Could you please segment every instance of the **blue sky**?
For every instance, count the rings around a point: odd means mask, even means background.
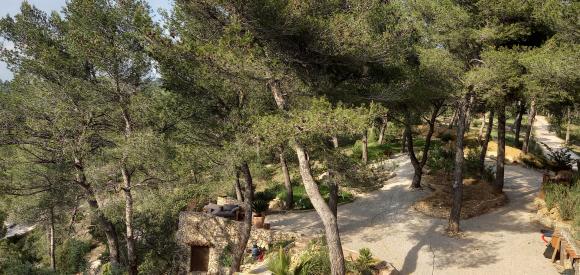
[[[60,11],[65,4],[66,0],[1,0],[0,9],[0,16],[12,15],[16,14],[19,10],[20,6],[22,2],[26,1],[32,4],[38,8],[49,13],[54,10]],[[172,4],[172,0],[147,0],[152,9],[155,12],[154,17],[159,9],[169,9]],[[7,68],[5,63],[0,62],[0,80],[8,80],[12,79],[12,74]],[[6,45],[6,41],[2,43]]]

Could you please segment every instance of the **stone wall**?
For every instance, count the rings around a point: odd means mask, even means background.
[[[206,246],[210,247],[208,274],[227,274],[227,270],[223,268],[219,267],[219,258],[223,251],[227,246],[232,247],[237,247],[240,232],[243,227],[243,222],[235,221],[200,212],[195,212],[185,211],[180,213],[179,222],[179,228],[176,237],[181,250],[180,257],[180,274],[192,274],[189,270],[190,259],[191,255],[191,246]],[[251,238],[248,243],[248,249],[254,242],[264,247],[275,242],[296,238],[296,234],[273,230],[260,229],[252,227]]]

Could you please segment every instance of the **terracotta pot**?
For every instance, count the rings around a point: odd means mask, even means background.
[[[263,228],[265,219],[265,215],[263,214],[254,214],[252,220],[252,224],[257,228]]]

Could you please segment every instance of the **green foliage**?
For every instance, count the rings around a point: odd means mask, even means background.
[[[56,255],[59,270],[65,274],[73,274],[77,273],[82,272],[87,268],[87,262],[85,258],[86,254],[90,252],[91,248],[90,244],[84,241],[77,240],[73,238],[66,240],[63,244],[58,247]]]
[[[324,241],[325,240],[318,239],[311,241],[306,251],[300,258],[300,260],[295,269],[294,272],[297,275],[323,275],[330,274],[330,261],[328,255],[328,249]]]
[[[553,171],[568,170],[572,169],[573,164],[575,161],[571,155],[572,153],[570,149],[566,148],[554,149],[544,143],[540,143],[546,147],[549,152],[548,155],[552,163],[552,167]]]
[[[545,195],[545,200],[547,208],[551,209],[557,206],[560,214],[561,218],[565,220],[575,220],[580,213],[579,211],[580,199],[580,185],[574,184],[571,188],[565,185],[559,184],[549,184],[544,187]]]
[[[227,244],[222,251],[222,252],[220,255],[218,260],[219,266],[226,267],[230,267],[232,263],[233,259],[233,255],[232,248],[230,244]]]
[[[428,167],[436,171],[441,170],[446,173],[450,173],[453,168],[454,163],[453,160],[454,154],[445,148],[440,145],[435,144],[430,151],[429,158],[427,162]]]
[[[267,201],[263,199],[254,199],[252,203],[252,208],[253,212],[260,214],[268,210],[268,201]]]
[[[28,234],[30,235],[14,241],[8,240],[0,240],[0,274],[5,275],[34,275],[55,274],[45,267],[40,267],[36,264],[41,260],[37,253],[41,253],[38,249],[38,240],[36,234]]]
[[[268,259],[267,267],[269,271],[270,271],[275,275],[294,275],[290,270],[291,258],[284,250],[283,248],[279,248],[279,250],[273,253]]]
[[[121,267],[116,267],[112,266],[110,262],[106,262],[101,268],[102,272],[102,275],[125,275],[126,273],[126,271]]]
[[[313,206],[309,198],[303,185],[293,186],[294,209],[304,210],[309,209],[313,209]],[[338,203],[352,202],[354,199],[354,195],[350,193],[345,191],[339,190]],[[330,190],[327,185],[319,185],[319,191],[324,199],[328,201]],[[284,201],[286,194],[286,190],[282,190],[276,195],[280,200]]]
[[[376,142],[370,142],[367,144],[368,156],[368,160],[371,162],[376,161],[380,161],[389,158],[393,153],[394,155],[395,150],[393,145],[389,143],[380,144]],[[351,157],[355,160],[360,161],[362,154],[362,147],[363,145],[361,140],[357,140],[352,148],[352,153]]]
[[[361,248],[359,251],[359,257],[355,260],[353,264],[354,266],[354,270],[355,270],[357,274],[366,275],[372,275],[373,273],[371,269],[372,264],[376,263],[370,250],[371,249],[365,248]]]

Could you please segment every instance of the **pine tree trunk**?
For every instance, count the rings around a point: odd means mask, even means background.
[[[250,170],[246,161],[241,165],[240,169],[245,179],[246,185],[245,190],[243,207],[245,212],[244,216],[244,220],[240,233],[238,240],[238,244],[232,255],[232,262],[230,272],[230,274],[234,274],[235,272],[239,272],[247,245],[249,239],[251,234],[252,220],[252,207],[254,191],[253,190],[253,182]]]
[[[121,161],[121,172],[123,180],[123,191],[125,199],[125,216],[126,238],[128,269],[128,275],[137,275],[138,271],[137,254],[135,246],[135,241],[133,223],[133,207],[132,184],[132,174],[127,167],[128,159],[128,148],[124,148],[123,155]],[[126,143],[127,141],[128,143],[132,133],[132,124],[129,112],[127,108],[123,108],[122,114],[125,125],[124,135]]]
[[[362,162],[365,164],[367,164],[368,160],[368,130],[365,130],[363,134],[362,145]]]
[[[269,87],[271,91],[277,106],[279,110],[286,110],[287,108],[286,100],[283,93],[281,92],[280,85],[279,81],[273,79],[268,82],[268,87]]]
[[[535,103],[535,99],[532,99],[530,106],[530,109],[528,117],[528,127],[526,130],[526,135],[524,141],[523,148],[522,146],[522,151],[527,154],[529,150],[529,146],[531,137],[531,134],[533,130],[533,125],[535,118],[536,112]]]
[[[93,211],[97,223],[101,228],[106,236],[108,249],[109,249],[109,261],[113,269],[118,270],[120,266],[119,242],[117,233],[113,223],[105,217],[100,208],[100,204],[97,200],[95,193],[91,185],[86,180],[83,163],[79,158],[75,158],[76,183],[85,190],[86,198],[89,206]]]
[[[407,140],[406,127],[403,127],[401,138],[402,143],[401,152],[403,153],[407,152]]]
[[[421,188],[421,184],[420,184],[422,176],[422,168],[420,163],[416,157],[414,150],[412,131],[410,126],[407,121],[407,123],[405,123],[405,136],[407,148],[407,151],[412,165],[414,169],[414,174],[411,186],[411,188]]]
[[[313,178],[310,166],[305,149],[299,144],[295,144],[294,147],[298,158],[301,176],[307,193],[312,203],[324,226],[331,266],[331,275],[345,275],[345,265],[341,242],[336,218],[327,204],[322,197],[319,191],[316,183]]]
[[[496,192],[501,193],[503,189],[504,181],[505,144],[505,130],[506,122],[505,109],[505,105],[503,105],[498,108],[498,141],[496,168],[496,176],[495,180],[494,185]]]
[[[491,133],[493,128],[494,110],[491,110],[489,116],[486,130],[485,135],[483,138],[481,150],[479,160],[479,170],[481,176],[485,171],[485,160],[487,152],[488,145],[491,137]]]
[[[570,107],[568,107],[567,110],[567,123],[565,139],[565,145],[569,145],[570,133],[571,118],[570,111]]]
[[[481,141],[483,137],[483,131],[485,127],[486,123],[486,113],[484,112],[482,116],[482,122],[480,126],[478,137],[478,141]]]
[[[465,118],[465,122],[466,124],[464,132],[469,132],[470,130],[471,123],[472,117],[471,111],[473,104],[475,98],[474,95],[471,95],[467,107]]]
[[[52,206],[49,211],[49,235],[49,251],[50,265],[52,272],[56,272],[55,248],[55,236],[54,238],[55,230],[54,209]]]
[[[288,209],[293,209],[293,192],[290,175],[288,169],[286,161],[282,149],[280,149],[280,153],[279,155],[280,159],[280,163],[284,178],[284,184],[286,191],[285,208]]]
[[[235,175],[234,190],[235,188],[236,197],[238,202],[243,202],[244,200],[241,187],[240,180],[240,173],[238,169],[236,167]]]
[[[525,112],[525,105],[522,101],[518,101],[518,111],[514,124],[515,142],[515,146],[520,149],[520,137],[521,127],[523,116]]]
[[[379,133],[378,142],[380,144],[384,144],[385,140],[384,141],[385,132],[387,128],[388,124],[388,122],[387,118],[383,118],[382,120],[382,124],[381,124]]]
[[[459,232],[460,228],[460,217],[462,204],[463,190],[463,175],[464,153],[464,137],[466,124],[465,121],[466,120],[467,98],[466,98],[458,102],[458,118],[457,129],[456,146],[454,166],[454,178],[452,187],[453,193],[452,205],[448,225],[448,232],[455,234]]]
[[[329,188],[329,198],[328,205],[333,214],[335,218],[337,218],[337,214],[338,200],[339,187],[337,183],[334,179],[333,171],[330,168],[328,171],[328,176],[329,180],[328,184]]]
[[[131,176],[125,166],[122,169],[122,174],[124,185],[123,191],[125,199],[125,214],[126,236],[127,253],[128,267],[128,274],[132,275],[136,275],[138,271],[136,250],[135,247],[135,241],[133,225],[133,198],[131,188]]]
[[[450,129],[452,129],[457,119],[458,113],[456,109],[453,114],[452,119],[449,124],[448,127]]]

